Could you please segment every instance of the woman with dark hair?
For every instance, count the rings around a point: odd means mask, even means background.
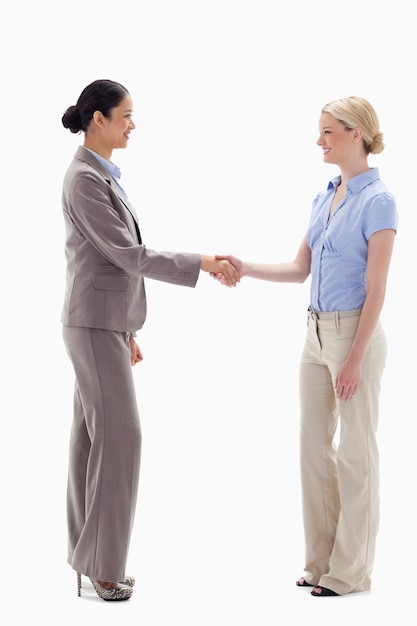
[[[113,149],[126,148],[131,132],[134,128],[132,98],[124,86],[112,80],[96,80],[83,90],[75,106],[70,106],[62,116],[62,125],[73,133],[84,133],[84,143],[77,150],[64,178],[62,201],[66,232],[66,288],[62,317],[64,342],[75,372],[74,414],[70,440],[67,503],[68,531],[68,562],[77,572],[79,596],[82,574],[90,578],[99,597],[105,600],[123,600],[131,597],[134,579],[124,576],[136,503],[140,465],[141,433],[131,367],[142,360],[142,353],[134,337],[146,319],[145,277],[181,286],[195,287],[200,271],[222,273],[229,287],[235,286],[238,279],[236,270],[228,261],[193,253],[158,252],[143,245],[136,213],[120,183],[120,171],[111,160]]]

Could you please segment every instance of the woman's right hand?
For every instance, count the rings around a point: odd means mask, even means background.
[[[229,287],[234,287],[240,280],[239,272],[234,265],[230,262],[228,257],[224,256],[217,256],[213,257],[202,255],[201,258],[201,269],[204,271],[209,272],[211,276],[218,277],[223,284]]]
[[[215,259],[219,261],[226,261],[232,265],[235,269],[238,275],[238,282],[240,282],[240,279],[244,276],[243,263],[240,259],[232,255],[216,255]],[[218,280],[223,284],[227,284],[225,281],[225,277],[222,271],[218,272],[211,272],[210,275],[214,278]]]

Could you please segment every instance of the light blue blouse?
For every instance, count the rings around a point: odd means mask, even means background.
[[[323,312],[362,308],[366,293],[366,269],[369,237],[378,230],[389,229],[397,230],[398,218],[395,199],[380,178],[378,168],[370,168],[369,170],[347,181],[346,195],[333,211],[332,216],[328,219],[331,204],[337,187],[341,179],[340,175],[330,181],[327,190],[320,192],[314,200],[307,235],[307,240],[312,252],[311,271],[310,305],[314,311]]]
[[[127,197],[126,193],[120,183],[121,173],[120,168],[112,162],[107,160],[97,153],[91,149],[87,148],[103,166],[107,172],[113,179],[121,190]]]

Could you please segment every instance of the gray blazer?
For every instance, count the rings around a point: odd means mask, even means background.
[[[126,332],[134,332],[142,327],[146,317],[146,300],[144,277],[184,286],[195,287],[199,275],[201,260],[199,254],[187,253],[158,252],[147,248],[141,241],[136,213],[125,195],[89,150],[80,145],[64,177],[62,200],[66,234],[65,252],[67,263],[65,296],[61,320],[64,325],[98,328]]]

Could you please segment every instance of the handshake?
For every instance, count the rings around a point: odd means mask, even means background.
[[[204,271],[209,272],[212,277],[216,279],[222,284],[229,287],[234,287],[240,280],[243,276],[243,264],[241,260],[231,255],[215,255],[215,257],[211,257],[202,255],[201,269]]]

